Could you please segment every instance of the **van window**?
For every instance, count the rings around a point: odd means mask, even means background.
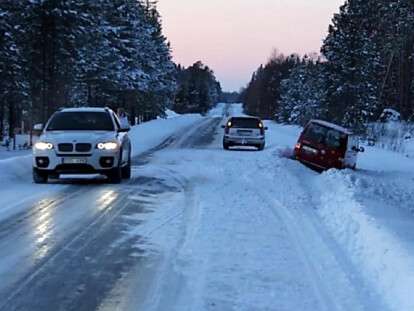
[[[344,148],[346,145],[347,135],[339,131],[315,123],[311,123],[306,129],[303,135],[303,138],[312,142],[322,144],[329,148],[335,149]]]

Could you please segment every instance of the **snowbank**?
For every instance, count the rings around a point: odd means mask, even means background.
[[[129,133],[133,146],[133,157],[155,147],[161,143],[175,132],[183,130],[187,127],[191,126],[194,123],[199,121],[203,118],[197,114],[186,114],[181,116],[165,119],[159,119],[150,121],[133,127]]]
[[[350,171],[330,171],[320,176],[317,180],[320,196],[320,203],[318,209],[319,214],[335,237],[344,248],[356,266],[360,267],[361,271],[365,278],[373,287],[378,289],[380,294],[386,301],[392,310],[405,311],[414,310],[414,298],[411,293],[414,282],[414,250],[411,244],[405,243],[403,238],[392,231],[392,226],[396,225],[401,220],[394,216],[393,222],[389,228],[381,219],[381,208],[393,208],[389,206],[370,206],[360,198],[358,191],[364,191],[364,187],[361,187],[361,180]]]
[[[167,118],[173,118],[178,117],[181,115],[179,114],[178,114],[175,112],[169,109],[167,109],[165,113]]]
[[[305,174],[299,163],[289,162],[291,174],[297,176],[305,187],[312,195],[306,199],[309,205],[313,205],[319,218],[361,275],[370,289],[374,288],[379,297],[383,297],[390,310],[403,311],[414,311],[414,298],[411,293],[414,282],[414,233],[412,229],[414,222],[413,216],[414,188],[414,161],[400,153],[376,147],[366,147],[366,152],[359,155],[357,171],[348,170],[342,171],[333,170],[320,174]],[[266,124],[269,128],[267,135],[267,144],[269,149],[273,149],[272,154],[277,155],[277,150],[285,150],[293,147],[301,131],[300,127],[280,125],[267,120]]]
[[[413,136],[414,132],[414,128],[412,123],[396,120],[391,120],[383,123],[379,122],[368,124],[368,139],[374,141],[376,146],[384,149],[398,152],[403,154],[408,157],[414,158],[414,140]]]
[[[20,156],[7,159],[3,160],[0,160],[0,185],[18,181],[23,181],[28,178],[31,180],[32,156],[28,155],[29,156]]]
[[[414,163],[413,159],[405,156],[403,154],[388,150],[377,147],[365,147],[365,152],[360,154],[358,158],[358,167],[364,170],[374,171],[381,172],[406,172],[414,173]]]

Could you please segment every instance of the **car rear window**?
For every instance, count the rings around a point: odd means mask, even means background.
[[[323,126],[315,123],[310,123],[312,124],[308,125],[303,135],[304,139],[317,143],[323,144],[329,148],[338,149],[342,148],[346,148],[347,136],[346,134],[334,129]]]
[[[114,126],[112,120],[109,113],[103,112],[59,112],[54,115],[48,125],[47,131],[82,131],[86,130],[95,131],[114,131]]]
[[[232,127],[237,128],[259,128],[259,124],[262,122],[260,120],[253,118],[233,118],[231,119]]]

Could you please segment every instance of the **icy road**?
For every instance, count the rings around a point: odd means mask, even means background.
[[[229,107],[221,105],[207,117],[185,116],[155,121],[137,128],[131,133],[135,146],[133,177],[130,182],[119,185],[108,185],[99,180],[66,180],[43,186],[31,184],[29,156],[0,161],[0,311],[25,310],[36,311],[81,310],[189,310],[244,310],[305,311],[414,310],[414,300],[411,293],[414,283],[413,221],[408,202],[414,186],[400,186],[400,180],[413,180],[413,175],[396,170],[379,172],[373,165],[371,159],[362,159],[363,170],[318,174],[293,161],[280,156],[281,150],[293,145],[300,129],[269,123],[268,146],[264,152],[237,150],[226,152],[221,149],[221,127],[225,114],[236,114],[238,106]],[[394,156],[383,153],[382,163],[396,163]]]

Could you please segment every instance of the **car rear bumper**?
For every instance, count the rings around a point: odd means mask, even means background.
[[[304,164],[312,167],[318,170],[327,170],[335,168],[338,169],[343,169],[345,168],[344,163],[343,163],[339,161],[322,161],[318,159],[314,159],[308,156],[304,156],[300,154],[295,154],[295,159]]]
[[[239,145],[253,146],[262,145],[265,143],[265,137],[263,136],[254,137],[250,136],[231,136],[227,135],[225,136],[224,137],[224,141],[226,144]]]

